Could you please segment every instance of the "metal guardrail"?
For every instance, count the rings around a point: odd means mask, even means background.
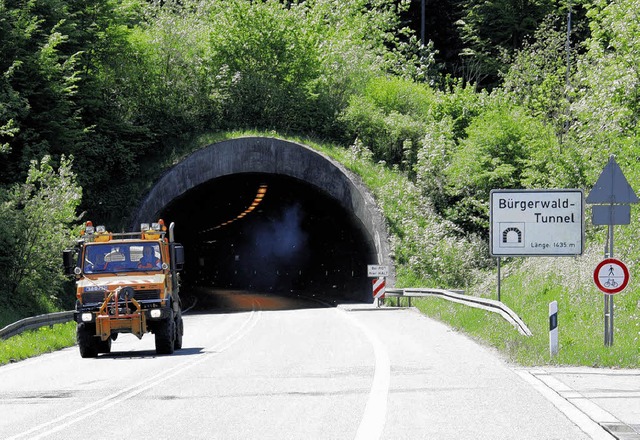
[[[31,330],[46,326],[52,326],[55,324],[65,323],[73,320],[74,311],[64,311],[49,314],[45,314],[32,317],[25,318],[0,329],[0,340],[9,338],[9,337],[17,335],[27,330]]]
[[[426,289],[411,288],[407,289],[386,289],[385,298],[393,297],[397,298],[397,305],[399,305],[399,299],[404,297],[408,298],[409,306],[411,306],[411,297],[424,297],[437,296],[450,301],[485,310],[500,314],[503,318],[509,322],[522,334],[526,336],[532,336],[531,332],[526,325],[517,314],[502,302],[485,298],[465,295],[457,291],[453,291],[441,289]]]
[[[66,311],[40,315],[32,317],[25,318],[14,323],[8,325],[0,330],[0,340],[4,340],[28,330],[31,330],[46,326],[51,326],[72,321],[74,316],[74,310],[70,311]],[[196,299],[193,304],[183,311],[183,314],[186,313],[196,305],[197,301]]]
[[[515,312],[501,302],[485,298],[470,296],[462,294],[461,291],[455,291],[440,289],[426,289],[413,288],[409,289],[386,289],[385,298],[396,298],[398,307],[400,298],[407,298],[411,307],[411,299],[415,297],[424,297],[437,296],[450,301],[485,310],[500,314],[503,318],[509,322],[522,334],[528,336],[533,335],[526,325]],[[23,319],[0,329],[0,340],[14,336],[24,331],[66,322],[73,320],[74,311],[66,311],[40,315]]]

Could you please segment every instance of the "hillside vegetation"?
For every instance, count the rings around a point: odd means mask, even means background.
[[[637,0],[573,2],[573,33],[567,46],[567,9],[550,0],[522,2],[522,9],[496,7],[502,2],[452,1],[461,13],[455,33],[461,69],[443,65],[445,46],[422,45],[402,20],[411,2],[346,0],[280,1],[182,1],[100,0],[86,4],[62,0],[39,0],[23,3],[0,0],[0,311],[0,324],[39,312],[71,307],[72,300],[58,264],[60,251],[70,243],[84,212],[119,227],[161,171],[216,136],[225,137],[237,130],[253,129],[289,138],[297,136],[339,158],[373,187],[389,223],[398,285],[462,288],[472,295],[495,295],[495,261],[488,256],[488,199],[491,188],[581,188],[588,192],[612,153],[634,189],[640,189],[638,117],[640,113],[640,6]],[[556,298],[572,334],[563,337],[562,346],[590,350],[602,344],[602,296],[591,283],[591,270],[604,254],[605,229],[592,227],[587,219],[587,249],[583,257],[514,259],[506,261],[503,300],[527,319],[535,334],[545,335],[546,304]],[[566,362],[623,365],[638,355],[640,328],[638,290],[634,282],[616,298],[616,348],[625,347],[619,356],[568,358]],[[633,208],[631,225],[616,227],[616,256],[628,263],[633,281],[637,273],[638,211]],[[535,349],[519,340],[504,343],[516,359],[530,349],[544,353],[542,336]],[[495,24],[494,30],[482,25],[490,16]],[[542,353],[527,362],[545,361]]]

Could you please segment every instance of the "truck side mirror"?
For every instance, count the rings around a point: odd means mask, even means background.
[[[185,256],[184,255],[184,247],[180,244],[176,243],[174,246],[174,266],[176,270],[182,270],[184,265]]]
[[[64,271],[65,275],[74,275],[74,272],[76,265],[77,254],[75,250],[66,249],[68,250],[64,250],[62,255]]]

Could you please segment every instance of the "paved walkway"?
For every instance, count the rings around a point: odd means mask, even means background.
[[[543,367],[532,369],[520,368],[516,370],[520,376],[529,382],[551,401],[573,421],[594,439],[640,440],[640,369],[625,369],[619,370],[582,367]]]

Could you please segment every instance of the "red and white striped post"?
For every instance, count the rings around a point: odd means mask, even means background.
[[[373,298],[378,300],[377,306],[380,307],[380,303],[382,299],[384,299],[385,292],[386,286],[386,281],[385,277],[380,277],[373,280]]]
[[[368,276],[374,278],[373,283],[373,298],[378,300],[377,306],[380,307],[380,304],[384,298],[385,293],[386,281],[386,277],[388,276],[389,272],[388,266],[380,265],[367,265]]]

